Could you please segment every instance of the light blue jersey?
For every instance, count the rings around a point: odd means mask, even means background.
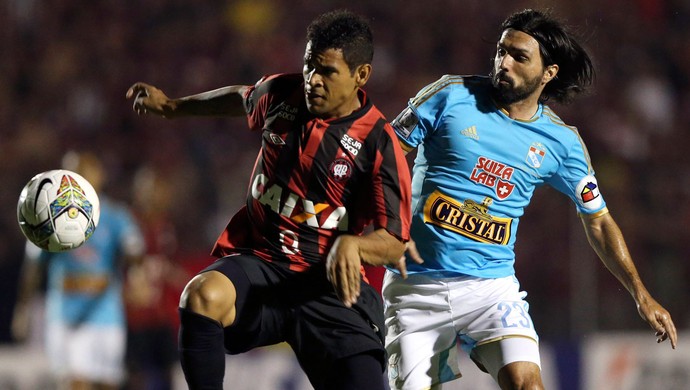
[[[121,277],[124,265],[120,262],[123,255],[140,256],[144,249],[143,238],[138,227],[129,211],[101,197],[101,214],[99,224],[94,233],[84,245],[69,251],[56,253],[42,252],[32,259],[47,262],[47,299],[46,303],[47,315],[46,320],[50,322],[56,321],[69,325],[87,324],[94,325],[119,325],[124,326],[125,322],[122,295],[122,282]]]
[[[514,274],[514,246],[519,221],[536,188],[546,183],[569,197],[575,204],[578,212],[588,214],[600,213],[607,207],[598,187],[586,148],[576,129],[567,125],[547,106],[540,104],[532,120],[522,121],[509,118],[490,98],[491,82],[488,77],[446,75],[421,90],[393,122],[393,126],[406,149],[418,148],[413,170],[411,235],[425,263],[419,265],[408,260],[407,267],[409,273],[440,272],[446,275],[461,274],[487,278],[497,278]]]

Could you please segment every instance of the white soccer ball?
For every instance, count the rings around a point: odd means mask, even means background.
[[[17,214],[19,225],[26,238],[39,247],[50,252],[59,252],[74,249],[85,243],[94,232],[98,224],[100,216],[100,204],[98,196],[92,185],[80,175],[69,170],[60,169],[43,172],[33,177],[21,191],[17,207]]]

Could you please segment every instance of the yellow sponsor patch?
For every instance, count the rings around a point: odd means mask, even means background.
[[[488,215],[488,207],[492,204],[492,199],[487,197],[481,204],[469,199],[461,203],[436,191],[430,195],[425,204],[424,211],[424,221],[457,233],[479,242],[505,245],[509,242],[511,230],[512,219]]]

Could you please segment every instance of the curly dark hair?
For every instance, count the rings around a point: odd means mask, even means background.
[[[556,77],[546,84],[539,101],[545,102],[550,99],[566,104],[571,102],[576,96],[585,92],[592,83],[595,75],[593,64],[588,54],[578,42],[572,33],[558,20],[546,12],[530,9],[526,9],[509,16],[501,25],[501,33],[507,29],[512,29],[521,31],[531,36],[539,43],[540,51],[544,66],[556,64],[560,67]]]
[[[310,24],[307,30],[307,38],[311,43],[311,48],[316,54],[331,49],[341,49],[345,61],[353,73],[358,65],[372,63],[374,50],[373,43],[373,36],[368,22],[362,17],[347,10],[336,10],[320,15]]]

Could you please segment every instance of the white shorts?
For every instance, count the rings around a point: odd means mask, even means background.
[[[527,294],[519,290],[519,283],[514,276],[495,279],[486,279],[466,276],[450,278],[431,278],[421,275],[411,275],[406,279],[388,270],[384,278],[383,291],[387,332],[386,346],[389,356],[388,372],[391,389],[427,389],[434,385],[450,381],[461,376],[457,356],[457,343],[466,352],[479,360],[495,379],[500,368],[512,362],[521,361],[533,362],[540,366],[538,347],[538,338],[528,311],[529,305],[524,299]],[[486,344],[497,342],[500,348],[484,348]],[[482,354],[477,356],[479,350]]]
[[[52,323],[47,325],[46,334],[47,352],[53,370],[60,378],[77,378],[90,381],[117,385],[121,383],[125,377],[124,360],[126,345],[126,330],[119,326],[98,326],[83,324],[77,327],[70,327],[61,323]]]

